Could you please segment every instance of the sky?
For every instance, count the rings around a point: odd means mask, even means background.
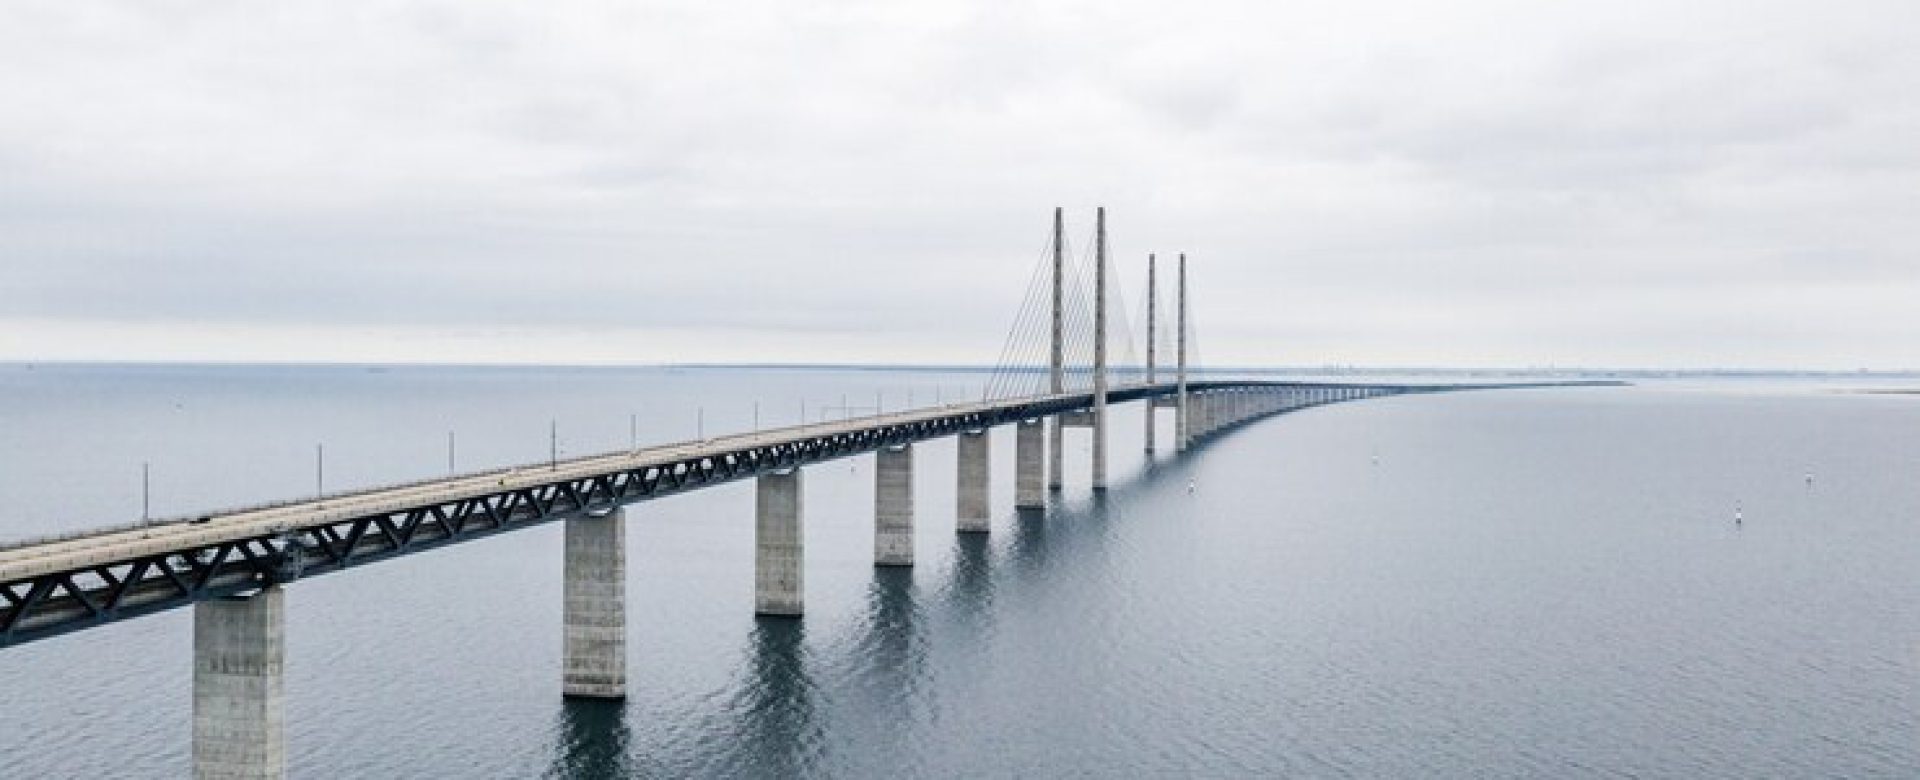
[[[1920,369],[1920,2],[1132,2],[287,2],[18,0],[0,6],[0,360],[574,363],[751,362],[993,363],[1061,205],[1076,247],[1088,245],[1096,205],[1108,209],[1113,275],[1131,301],[1143,297],[1146,254],[1188,254],[1196,329],[1212,364],[1826,368]]]

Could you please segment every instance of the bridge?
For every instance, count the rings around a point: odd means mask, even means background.
[[[1014,427],[1015,505],[1023,512],[1046,512],[1049,494],[1065,485],[1064,437],[1069,428],[1086,428],[1092,437],[1090,487],[1105,490],[1110,406],[1138,401],[1143,406],[1150,454],[1159,410],[1174,415],[1174,450],[1185,453],[1217,434],[1270,416],[1327,404],[1412,393],[1541,386],[1537,383],[1456,385],[1323,383],[1197,378],[1183,254],[1176,269],[1173,377],[1160,380],[1156,364],[1157,288],[1149,258],[1145,369],[1129,381],[1112,382],[1108,351],[1109,283],[1104,209],[1097,218],[1090,323],[1077,324],[1062,212],[1055,210],[1049,262],[1042,262],[990,386],[979,400],[681,442],[100,530],[22,543],[0,550],[0,649],[185,606],[194,609],[193,762],[199,777],[276,777],[284,774],[283,693],[285,590],[306,579],[556,521],[565,522],[561,693],[570,697],[625,697],[625,507],[735,480],[755,479],[755,614],[791,618],[804,613],[803,474],[810,464],[871,454],[876,460],[873,558],[875,566],[912,566],[918,511],[912,492],[915,443],[951,436],[958,438],[956,532],[988,532],[990,429]],[[1084,387],[1071,386],[1068,353],[1079,345],[1092,351]],[[1044,365],[1025,359],[1031,348],[1047,352]]]

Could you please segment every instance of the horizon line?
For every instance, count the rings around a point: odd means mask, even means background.
[[[1046,366],[998,366],[970,363],[908,363],[799,361],[575,363],[285,360],[277,361],[201,360],[0,359],[0,366],[33,368],[37,366],[218,367],[408,368],[558,368],[571,369],[850,370],[980,373],[999,371],[1030,373],[1048,370]],[[1732,366],[1667,367],[1568,365],[1499,366],[1343,364],[1242,365],[1188,366],[1189,373],[1364,374],[1424,373],[1457,374],[1554,374],[1692,376],[1839,376],[1920,377],[1920,368],[1767,368]],[[1144,374],[1144,366],[1114,366],[1112,373]],[[1089,373],[1090,366],[1070,366],[1069,373]],[[1156,366],[1156,372],[1174,373],[1174,366]]]

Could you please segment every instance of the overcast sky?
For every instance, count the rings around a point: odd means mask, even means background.
[[[93,2],[27,0],[0,5],[0,359],[658,362],[787,361],[992,362],[1060,204],[1083,243],[1096,205],[1108,206],[1116,272],[1138,300],[1147,252],[1189,252],[1201,336],[1213,363],[1920,367],[1920,2],[1305,2],[867,3]]]

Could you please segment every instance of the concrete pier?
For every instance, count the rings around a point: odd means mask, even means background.
[[[1064,455],[1064,431],[1067,425],[1061,416],[1056,415],[1049,421],[1048,430],[1046,485],[1048,490],[1059,491],[1063,489]]]
[[[1190,450],[1194,436],[1191,418],[1193,399],[1187,384],[1187,320],[1186,259],[1183,253],[1179,256],[1176,301],[1177,310],[1176,329],[1176,360],[1175,445],[1177,453]]]
[[[1107,416],[1108,394],[1107,359],[1107,294],[1106,290],[1107,236],[1104,206],[1096,209],[1096,255],[1094,309],[1094,347],[1091,476],[1092,490],[1103,491],[1107,488]]]
[[[1145,445],[1144,450],[1145,454],[1150,456],[1155,454],[1156,424],[1156,405],[1153,399],[1149,399],[1143,403],[1145,420]]]
[[[202,780],[252,778],[282,778],[285,774],[284,717],[284,685],[285,619],[284,590],[272,585],[250,596],[200,601],[194,607],[193,735],[191,748],[194,777]]]
[[[757,614],[773,616],[799,616],[803,613],[804,569],[802,473],[796,468],[787,471],[763,474],[756,479],[756,521],[755,594]]]
[[[590,516],[566,520],[564,533],[563,638],[563,696],[580,698],[623,699],[626,694],[624,509],[616,509],[602,517]]]
[[[988,430],[964,431],[958,437],[957,530],[961,532],[988,532],[990,523],[990,467]]]
[[[1063,210],[1057,206],[1054,215],[1052,248],[1051,321],[1051,338],[1049,364],[1049,391],[1056,394],[1064,391],[1064,308],[1063,303],[1065,250],[1064,245]],[[1049,466],[1046,477],[1048,490],[1058,491],[1063,488],[1064,468],[1064,429],[1067,422],[1060,416],[1056,415],[1049,426],[1047,454]]]
[[[1104,393],[1100,393],[1098,404],[1093,409],[1091,469],[1091,486],[1093,490],[1102,491],[1107,490],[1107,406],[1104,401]]]
[[[880,449],[876,454],[875,500],[875,564],[879,566],[912,566],[914,557],[913,445],[903,445]]]
[[[1157,313],[1155,255],[1149,253],[1147,292],[1145,382],[1153,385],[1156,381],[1156,325]],[[1145,413],[1145,439],[1144,450],[1147,455],[1154,455],[1156,448],[1156,403],[1154,399],[1149,399],[1143,404]]]
[[[1174,442],[1176,452],[1185,452],[1191,447],[1192,439],[1192,432],[1190,415],[1193,398],[1184,392],[1176,394]]]
[[[1040,509],[1045,507],[1045,493],[1044,420],[1023,420],[1016,425],[1016,507],[1020,509]]]

